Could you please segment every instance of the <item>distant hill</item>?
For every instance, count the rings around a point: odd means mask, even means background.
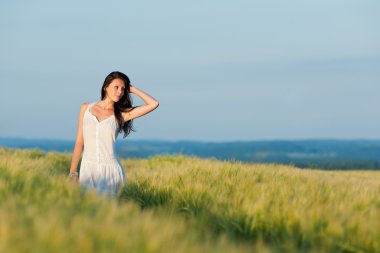
[[[206,158],[215,158],[221,160],[234,160],[246,162],[292,164],[301,168],[338,169],[380,169],[380,140],[297,140],[255,141],[208,142],[190,141],[123,140],[118,139],[116,143],[116,148],[117,152],[120,157],[146,158],[152,156],[162,154],[181,154]],[[72,152],[74,145],[74,141],[44,139],[0,138],[0,146],[19,148],[35,148],[47,151]]]

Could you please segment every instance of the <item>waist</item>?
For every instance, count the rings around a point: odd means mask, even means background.
[[[117,157],[116,156],[108,155],[109,156],[99,155],[93,154],[83,153],[82,159],[89,160],[87,161],[100,162],[111,162],[118,161]]]

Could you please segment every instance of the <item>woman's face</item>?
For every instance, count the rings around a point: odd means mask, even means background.
[[[122,79],[116,78],[118,79],[115,79],[110,83],[106,89],[106,95],[112,99],[115,102],[119,101],[121,97],[122,97],[124,93],[125,87],[124,81]]]

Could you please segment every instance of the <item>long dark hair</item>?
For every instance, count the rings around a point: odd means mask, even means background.
[[[114,79],[119,79],[123,80],[125,84],[125,88],[123,96],[121,97],[119,101],[114,103],[114,111],[115,117],[117,121],[118,128],[117,132],[119,133],[123,131],[124,133],[123,139],[132,131],[136,131],[133,128],[133,120],[129,120],[125,122],[120,112],[126,112],[126,108],[127,109],[132,107],[132,98],[129,91],[130,89],[130,80],[127,75],[118,71],[114,71],[107,75],[104,81],[101,91],[101,100],[105,99],[106,93],[106,89],[109,85]]]

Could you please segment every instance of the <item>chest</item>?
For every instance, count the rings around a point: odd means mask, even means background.
[[[99,123],[110,118],[114,116],[114,115],[113,111],[107,111],[101,110],[97,108],[94,106],[88,109],[89,112]]]

